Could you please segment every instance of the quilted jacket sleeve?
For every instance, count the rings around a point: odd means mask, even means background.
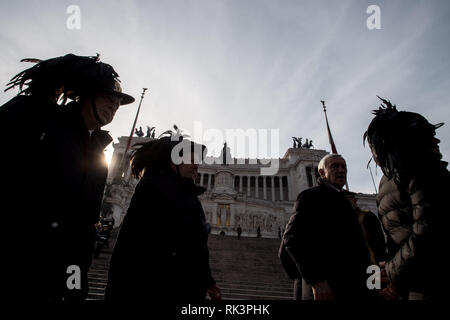
[[[394,286],[401,291],[407,284],[415,280],[410,278],[422,270],[419,268],[428,262],[426,261],[428,244],[432,235],[431,228],[431,222],[436,210],[430,201],[432,198],[432,189],[426,187],[422,184],[420,184],[413,180],[409,185],[408,192],[412,209],[412,228],[408,230],[408,235],[402,243],[395,255],[386,265],[386,270],[389,277]]]

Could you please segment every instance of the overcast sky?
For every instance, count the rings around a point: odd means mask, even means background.
[[[82,55],[101,54],[101,60],[114,66],[122,82],[123,90],[137,98],[135,103],[119,109],[113,122],[106,127],[117,142],[117,137],[129,135],[143,86],[149,88],[143,101],[138,126],[156,126],[157,135],[176,124],[191,134],[196,120],[201,121],[204,130],[217,129],[224,133],[228,129],[279,129],[279,155],[283,156],[292,143],[292,136],[312,139],[315,148],[330,151],[321,100],[326,100],[329,121],[338,151],[347,159],[349,170],[348,177],[350,189],[359,192],[374,193],[374,188],[366,165],[371,156],[368,147],[363,147],[362,136],[372,118],[371,111],[379,105],[377,94],[390,100],[401,110],[420,112],[432,123],[443,122],[448,123],[437,131],[445,161],[450,159],[450,118],[449,111],[450,89],[450,19],[450,1],[443,0],[413,1],[373,1],[350,0],[346,1],[262,0],[198,0],[154,1],[9,1],[0,3],[0,84],[5,85],[12,76],[32,65],[18,61],[29,56],[44,59],[71,53]],[[371,15],[366,12],[368,5],[378,5],[381,11],[381,29],[369,30],[367,20]],[[69,29],[66,24],[71,15],[65,12],[70,5],[77,5],[81,11],[80,29]],[[16,89],[0,94],[1,105],[18,93]],[[375,177],[377,186],[382,174],[379,169]]]

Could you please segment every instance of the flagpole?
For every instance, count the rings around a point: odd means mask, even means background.
[[[371,162],[373,158],[371,158],[368,163],[367,166],[368,170],[369,169],[372,180],[374,187],[376,195],[378,193],[375,182],[373,176],[370,165],[370,161]]]
[[[372,173],[371,168],[369,165],[369,169],[371,176],[372,180],[375,190],[376,195],[378,193],[374,179]]]
[[[331,131],[330,129],[328,120],[326,110],[325,101],[322,100],[321,103],[322,103],[325,116],[326,123],[329,140],[329,142],[331,146],[332,153],[338,154],[333,138],[332,137]]]
[[[331,146],[331,150],[333,154],[337,154],[338,153],[332,136],[327,116],[325,102],[324,100],[319,101],[322,103],[325,116],[326,123],[329,140],[329,142]],[[349,190],[347,179],[346,180],[346,189]]]
[[[124,174],[124,168],[123,168],[127,153],[129,149],[134,132],[137,121],[141,106],[144,97],[145,91],[149,88],[143,88],[143,93],[142,91],[140,102],[138,108],[131,131],[131,132],[128,138],[126,148],[121,160],[120,167],[122,171],[122,178]]]

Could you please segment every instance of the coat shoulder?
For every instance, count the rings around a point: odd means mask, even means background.
[[[322,191],[320,186],[318,186],[316,187],[310,188],[303,191],[299,193],[296,200],[298,201],[302,199],[306,199],[313,198],[320,196],[320,195]]]

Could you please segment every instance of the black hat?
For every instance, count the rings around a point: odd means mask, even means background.
[[[388,101],[379,97],[383,103],[378,110],[372,111],[375,115],[363,137],[363,141],[368,140],[375,161],[380,167],[387,178],[394,178],[396,182],[407,181],[410,177],[420,173],[423,167],[427,167],[426,163],[430,163],[434,164],[436,160],[439,161],[442,156],[435,150],[436,146],[435,130],[441,127],[444,123],[431,124],[427,119],[418,113],[405,111],[398,111],[395,105]]]
[[[206,154],[207,150],[206,146],[183,138],[184,137],[168,136],[164,136],[157,139],[153,139],[144,143],[137,143],[132,146],[136,148],[131,157],[131,166],[133,175],[137,178],[141,177],[145,169],[149,169],[151,171],[165,171],[170,169],[170,164],[172,164],[172,152],[175,147],[181,147],[177,150],[179,156],[183,157],[183,150],[189,150],[199,155],[202,160]]]
[[[102,92],[113,94],[121,98],[120,104],[122,105],[134,102],[134,98],[122,92],[119,81],[119,76],[112,66],[99,61],[99,56],[79,56],[72,54],[67,55],[46,60],[32,59],[22,59],[21,61],[38,63],[36,65],[21,72],[11,79],[6,90],[6,91],[18,85],[21,90],[19,94],[38,96],[57,100],[62,97],[64,101],[68,98],[73,99],[84,95]],[[25,84],[26,88],[22,89]]]
[[[401,141],[408,138],[410,139],[418,137],[429,138],[434,136],[436,130],[445,124],[443,123],[431,124],[427,119],[418,113],[405,111],[398,111],[395,105],[393,105],[388,101],[379,97],[386,106],[382,106],[377,110],[372,111],[376,116],[371,122],[368,128],[364,135],[364,140],[367,138],[370,144],[373,137],[376,136],[385,137],[379,140],[383,141],[388,137],[394,141]]]
[[[97,61],[94,65],[89,61],[80,61],[73,65],[74,70],[73,74],[75,78],[72,80],[68,79],[68,81],[71,85],[73,91],[70,95],[77,96],[89,94],[104,93],[115,95],[121,98],[120,103],[122,105],[130,104],[136,100],[133,97],[127,94],[123,93],[120,84],[120,80],[118,80],[118,75],[111,65]]]
[[[132,103],[136,100],[131,96],[122,92],[122,89],[118,80],[114,80],[114,84],[112,89],[104,88],[106,89],[101,88],[97,91],[111,94],[120,97],[120,105],[124,105]]]

